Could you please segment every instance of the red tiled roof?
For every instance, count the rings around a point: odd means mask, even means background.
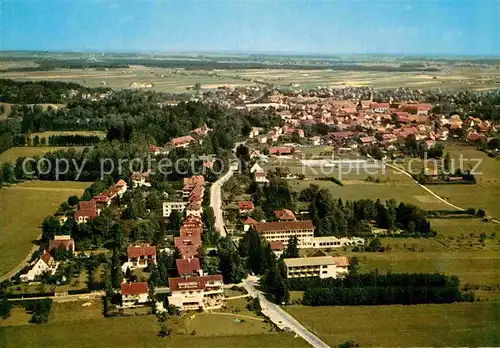
[[[175,247],[190,246],[195,246],[199,247],[201,244],[201,237],[199,236],[181,236],[179,237],[175,237],[174,239],[174,243]]]
[[[179,251],[181,254],[182,258],[191,258],[197,256],[198,253],[199,245],[182,245],[178,247],[177,247]]]
[[[280,209],[282,210],[278,210],[274,211],[275,216],[280,220],[296,220],[296,218],[294,214],[291,210],[287,209]]]
[[[176,262],[177,270],[179,275],[181,276],[186,275],[195,274],[201,269],[200,264],[200,262],[198,258],[193,258],[189,259],[177,259]]]
[[[49,251],[51,252],[54,250],[59,249],[68,250],[73,250],[74,245],[74,241],[71,237],[71,239],[65,240],[59,240],[51,239],[49,242]]]
[[[205,282],[210,281],[223,281],[222,275],[209,275],[207,276],[196,277],[184,278],[169,278],[169,287],[171,291],[188,290],[198,290],[205,289]]]
[[[379,108],[385,108],[389,109],[390,106],[389,103],[371,103],[371,105],[370,105],[372,109]]]
[[[270,147],[269,150],[269,154],[290,154],[298,151],[295,148],[291,147]]]
[[[346,267],[350,265],[350,263],[348,257],[344,256],[340,256],[338,257],[333,257],[333,260],[336,265],[336,266],[341,267]]]
[[[274,252],[274,250],[279,251],[284,250],[284,246],[282,242],[280,241],[277,241],[273,242],[269,242],[271,248]]]
[[[238,209],[241,210],[252,210],[254,209],[254,205],[252,201],[238,201]]]
[[[257,232],[262,233],[273,231],[294,230],[298,230],[313,229],[313,225],[311,220],[299,220],[297,221],[287,221],[273,222],[257,223],[254,227]]]
[[[188,135],[184,136],[171,139],[170,143],[174,146],[181,145],[194,141],[194,139],[192,136]]]
[[[156,247],[154,246],[150,246],[147,245],[143,246],[131,246],[127,248],[127,256],[130,258],[136,258],[142,256],[151,256],[156,255]]]
[[[127,186],[127,183],[122,179],[120,179],[120,181],[119,179],[115,185],[117,187],[122,187]]]
[[[376,140],[376,138],[372,136],[368,136],[366,137],[361,137],[360,140],[362,143],[366,143],[375,142]]]
[[[46,250],[44,250],[39,258],[49,266],[51,266],[53,259],[49,252]]]
[[[242,223],[248,225],[252,225],[256,223],[257,223],[257,221],[250,217],[248,217],[244,219],[243,218]]]
[[[196,227],[182,226],[180,228],[180,236],[184,237],[187,236],[196,236],[200,237],[202,233],[202,227],[200,226]]]
[[[121,291],[122,295],[134,295],[147,294],[148,292],[148,284],[145,282],[138,282],[134,283],[122,283],[121,286]]]

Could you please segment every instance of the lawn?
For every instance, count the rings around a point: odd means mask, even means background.
[[[31,133],[30,135],[30,139],[33,139],[36,135],[37,137],[38,135],[40,142],[42,138],[47,138],[54,135],[59,136],[75,135],[90,136],[97,136],[102,139],[106,138],[106,133],[102,131],[46,131],[44,132],[39,132]]]
[[[193,319],[187,318],[184,322],[189,333],[195,331],[197,336],[223,336],[240,335],[263,334],[272,330],[272,326],[264,322],[262,318],[248,317],[241,314],[221,313],[203,313],[199,314],[196,314]],[[217,326],[213,324],[217,322]]]
[[[390,271],[396,273],[401,272],[420,273],[439,272],[458,276],[462,284],[468,283],[482,286],[487,285],[500,286],[500,253],[496,251],[427,251],[421,252],[417,247],[414,252],[410,251],[395,251],[380,253],[350,253],[350,255],[358,258],[360,263],[360,271],[365,272],[377,269],[380,272],[384,273]],[[407,243],[407,247],[411,243],[403,239],[399,239],[399,244]]]
[[[166,338],[157,337],[159,326],[155,316],[150,315],[146,316],[137,316],[113,318],[99,318],[88,320],[67,321],[62,326],[60,321],[41,325],[30,325],[0,328],[0,344],[1,348],[18,347],[28,348],[33,347],[40,347],[41,339],[48,347],[101,347],[105,348],[114,347],[129,348],[144,347],[185,347],[189,346],[208,347],[246,347],[250,348],[271,347],[309,347],[301,338],[294,338],[294,334],[282,333],[270,333],[254,335],[216,336],[211,337],[194,335],[176,335]],[[217,322],[213,320],[208,323],[212,326],[223,318],[217,317]]]
[[[18,157],[32,157],[37,156],[41,157],[47,153],[59,150],[66,150],[71,147],[51,147],[47,146],[45,147],[13,147],[4,152],[0,154],[0,163],[5,163],[7,162],[14,163]],[[77,151],[82,151],[87,147],[81,146],[72,147]]]
[[[308,328],[316,333],[328,344],[333,347],[349,340],[354,340],[363,347],[380,346],[384,347],[433,346],[500,346],[500,302],[491,302],[462,303],[439,305],[386,306],[318,307],[292,306],[286,307],[287,311]]]
[[[0,276],[17,266],[29,252],[33,245],[31,242],[39,237],[41,231],[39,227],[44,217],[55,212],[61,203],[67,200],[68,196],[75,195],[81,196],[84,188],[88,187],[91,183],[79,182],[50,182],[32,181],[0,189],[0,231],[1,238],[0,243]]]

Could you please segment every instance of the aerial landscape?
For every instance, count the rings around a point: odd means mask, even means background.
[[[1,2],[0,54],[0,347],[8,347],[257,347],[500,347],[500,3],[477,1],[270,2],[60,1],[20,1]]]

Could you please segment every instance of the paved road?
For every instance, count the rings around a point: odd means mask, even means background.
[[[228,172],[211,185],[211,190],[210,205],[213,210],[215,218],[215,229],[222,237],[226,237],[226,232],[223,217],[221,195],[221,189],[223,184],[233,175],[234,171],[238,170],[238,165],[232,165]]]
[[[281,329],[287,327],[305,340],[314,347],[319,348],[328,348],[329,346],[319,338],[312,333],[289,314],[276,304],[272,303],[265,298],[263,293],[255,288],[258,282],[258,278],[254,276],[250,276],[245,279],[241,285],[245,288],[252,297],[259,297],[260,302],[263,314]]]

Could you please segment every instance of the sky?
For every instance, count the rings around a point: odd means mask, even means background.
[[[478,55],[500,55],[500,0],[447,0],[408,0],[404,1],[390,0],[285,1],[247,0],[206,1],[116,0],[0,0],[0,50],[98,51],[143,52],[233,52],[334,54],[359,53],[429,54],[452,55],[463,54]]]

